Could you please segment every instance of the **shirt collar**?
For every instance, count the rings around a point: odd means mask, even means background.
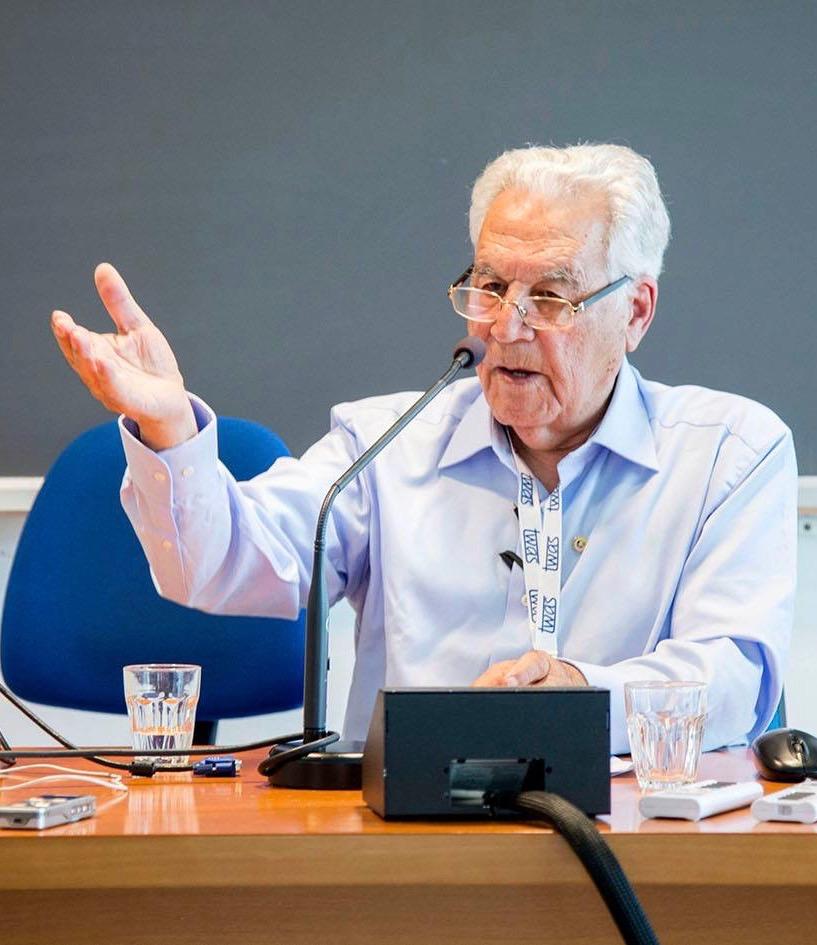
[[[638,382],[638,374],[625,357],[619,372],[611,400],[601,422],[588,441],[598,444],[634,463],[654,471],[659,469],[654,438],[647,410],[642,398]]]
[[[639,388],[636,371],[625,358],[618,375],[610,403],[599,425],[587,442],[600,445],[634,463],[655,471],[659,468],[650,421]],[[485,397],[481,391],[466,409],[441,457],[439,468],[451,466],[468,459],[484,449],[492,449],[505,466],[515,469],[503,428],[492,417]]]
[[[439,464],[439,468],[445,468],[467,460],[483,450],[492,449],[502,461],[514,469],[507,443],[507,438],[502,427],[493,418],[480,386],[477,396],[467,407],[455,429],[443,453]]]

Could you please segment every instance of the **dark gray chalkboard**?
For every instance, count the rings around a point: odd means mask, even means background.
[[[0,3],[0,324],[0,475],[41,474],[69,439],[106,416],[63,364],[48,330],[49,311],[62,306],[95,330],[108,324],[90,279],[96,261],[113,260],[176,349],[188,384],[223,414],[247,415],[276,428],[297,454],[325,430],[330,404],[375,393],[425,386],[440,374],[461,328],[443,292],[469,259],[466,216],[470,185],[485,163],[509,146],[593,139],[625,143],[652,157],[668,199],[674,226],[656,323],[634,360],[645,375],[671,383],[696,383],[737,391],[770,405],[794,428],[802,473],[817,473],[817,432],[814,304],[817,5],[813,3],[694,0],[682,4],[601,0],[452,2],[159,2],[35,3]]]

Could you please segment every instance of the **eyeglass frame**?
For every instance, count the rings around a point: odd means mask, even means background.
[[[538,299],[556,301],[567,305],[571,311],[571,321],[579,313],[584,311],[591,305],[605,297],[632,280],[631,276],[625,274],[618,279],[610,283],[576,303],[556,295],[550,296],[527,296],[528,300]],[[511,304],[516,308],[522,323],[536,331],[552,329],[558,325],[538,325],[529,324],[526,320],[528,310],[517,301],[505,299],[497,293],[475,287],[467,287],[475,291],[484,292],[497,298],[500,304]],[[459,278],[449,285],[447,295],[456,314],[468,320],[481,324],[495,324],[497,318],[488,321],[472,318],[461,313],[454,306],[452,295],[455,289],[462,287],[463,282],[471,276],[474,270],[473,262],[462,274]]]

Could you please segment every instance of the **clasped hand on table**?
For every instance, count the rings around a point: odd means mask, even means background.
[[[567,686],[586,686],[587,682],[582,673],[573,665],[551,656],[545,652],[530,650],[517,659],[501,661],[492,665],[473,682],[473,686],[490,687],[542,686],[558,687]]]

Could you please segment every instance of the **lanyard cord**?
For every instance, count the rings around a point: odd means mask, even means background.
[[[509,432],[508,440],[518,475],[518,503],[520,542],[532,649],[545,651],[554,656],[558,655],[559,608],[561,591],[562,512],[561,493],[558,484],[541,504],[537,482],[527,465],[514,449]]]

